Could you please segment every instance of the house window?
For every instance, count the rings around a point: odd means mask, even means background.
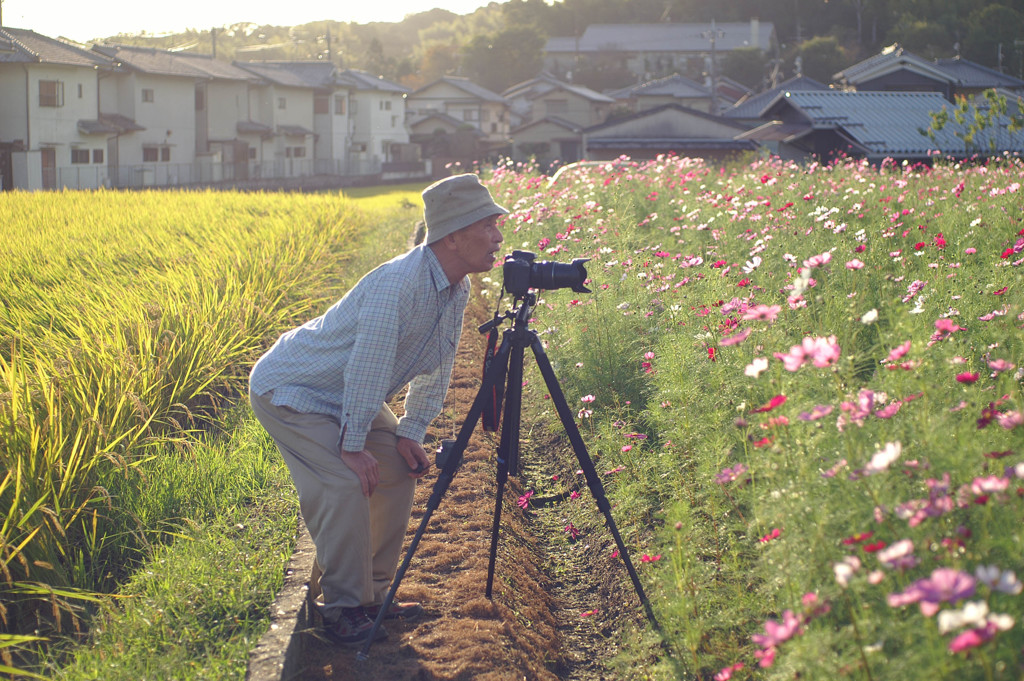
[[[392,102],[389,100],[381,100],[379,103],[379,107],[381,111],[390,111],[392,107]]]
[[[39,80],[39,107],[62,107],[64,103],[63,84],[61,81],[49,80]]]
[[[154,146],[143,146],[143,162],[170,162],[170,146]]]
[[[306,156],[306,148],[303,146],[298,146],[294,147],[286,147],[286,157],[291,158],[302,158]]]
[[[89,164],[90,153],[88,149],[71,149],[71,164]]]
[[[496,122],[492,122],[491,125],[491,133],[497,133],[498,131],[498,125]]]
[[[337,115],[344,115],[346,112],[346,100],[345,96],[339,95],[334,96],[334,113]]]
[[[329,114],[329,98],[326,96],[314,96],[314,114]]]
[[[96,164],[102,164],[104,161],[104,151],[101,149],[94,149],[92,152],[92,162]]]
[[[284,97],[279,97],[278,100],[278,109],[282,110],[286,109],[286,98]]]
[[[250,147],[248,150],[248,156],[249,160],[256,160],[257,156],[257,151],[255,147]]]
[[[153,88],[143,88],[141,91],[142,102],[151,103],[155,102],[155,96]]]
[[[82,84],[78,84],[77,87],[77,94],[79,99],[83,99],[83,91],[84,89]]]
[[[474,122],[478,120],[478,111],[475,109],[465,109],[463,112],[463,120],[469,122]]]
[[[205,95],[206,93],[204,88],[197,86],[195,90],[195,111],[201,111],[205,109]]]

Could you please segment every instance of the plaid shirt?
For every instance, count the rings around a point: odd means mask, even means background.
[[[440,412],[450,379],[470,287],[468,277],[451,286],[434,252],[423,244],[367,273],[342,299],[329,308],[325,314],[286,333],[257,361],[250,374],[250,390],[261,395],[273,390],[272,403],[306,413],[318,413],[336,417],[341,425],[342,447],[347,451],[362,451],[372,421],[383,404],[408,384],[404,416],[400,419],[396,434],[422,443],[429,424]]]

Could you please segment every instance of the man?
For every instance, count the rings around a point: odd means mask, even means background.
[[[255,415],[275,440],[298,491],[301,511],[317,550],[325,633],[336,642],[358,644],[367,636],[395,572],[411,512],[416,479],[422,477],[431,465],[422,445],[429,424],[440,412],[449,383],[470,288],[468,273],[490,271],[503,238],[497,222],[508,210],[497,204],[475,174],[461,174],[436,182],[423,191],[426,242],[371,271],[321,316],[284,334],[254,365],[250,378],[250,399]],[[418,603],[395,603],[385,617],[412,617],[423,611]],[[402,418],[396,418],[385,402],[409,384]]]

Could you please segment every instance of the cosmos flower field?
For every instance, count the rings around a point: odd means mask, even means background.
[[[968,166],[937,160],[933,167],[888,163],[876,168],[856,161],[800,166],[773,159],[719,168],[672,156],[583,166],[550,178],[509,163],[489,181],[499,202],[510,208],[504,244],[562,262],[589,257],[590,295],[563,290],[543,292],[534,319],[605,483],[668,644],[645,665],[649,678],[972,679],[1021,678],[1024,617],[1024,390],[1024,164],[1011,158]],[[604,529],[577,527],[580,510],[593,504],[584,490],[564,503],[567,542]],[[546,486],[573,486],[572,473],[552,472]],[[580,616],[608,616],[594,608]]]

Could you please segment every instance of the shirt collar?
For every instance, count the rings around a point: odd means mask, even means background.
[[[451,287],[451,283],[443,269],[434,251],[425,244],[421,244],[419,247],[422,251],[428,265],[428,269],[437,292],[441,292]]]

